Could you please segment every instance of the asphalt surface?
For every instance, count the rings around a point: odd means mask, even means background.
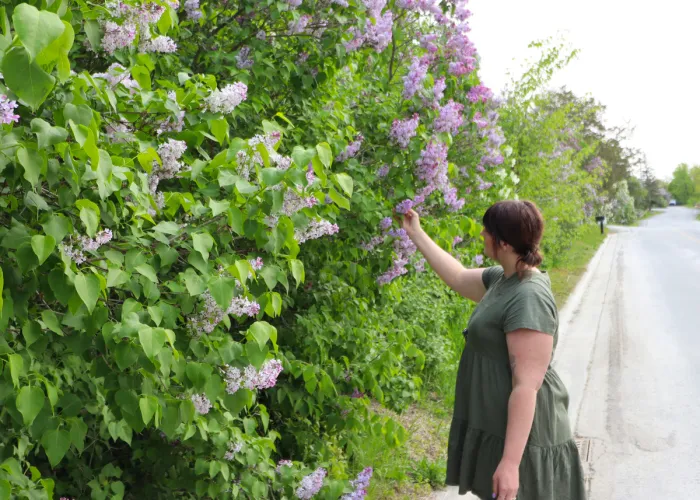
[[[570,418],[580,445],[589,484],[589,500],[668,499],[700,500],[700,222],[695,220],[698,211],[680,207],[672,207],[632,228],[614,228],[560,314],[560,340],[553,364],[570,392]],[[476,499],[472,495],[458,496],[455,487],[435,494],[435,500]]]

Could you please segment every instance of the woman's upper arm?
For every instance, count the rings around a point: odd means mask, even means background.
[[[506,337],[514,386],[519,385],[537,391],[541,386],[550,363],[553,349],[553,336],[547,333],[526,329],[518,329],[507,334]]]
[[[478,302],[482,299],[486,291],[486,286],[483,277],[485,269],[481,268],[477,269],[465,269],[467,268],[461,270],[458,279],[456,280],[454,289],[461,295],[473,301]]]

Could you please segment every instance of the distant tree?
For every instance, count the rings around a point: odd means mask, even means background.
[[[669,191],[679,204],[686,204],[690,202],[695,193],[695,185],[691,176],[689,166],[683,162],[673,171],[673,178],[668,188]]]

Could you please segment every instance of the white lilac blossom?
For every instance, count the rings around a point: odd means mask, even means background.
[[[390,135],[399,145],[403,149],[407,148],[410,142],[410,139],[416,136],[416,132],[419,122],[419,115],[415,112],[411,119],[401,120],[395,119],[392,124]]]
[[[112,21],[108,21],[103,25],[104,35],[102,41],[102,47],[108,54],[112,55],[117,50],[130,46],[134,41],[136,34],[136,27],[133,23],[126,22],[120,25]]]
[[[285,192],[281,211],[284,215],[291,216],[296,213],[305,208],[310,208],[316,205],[319,201],[314,197],[312,196],[304,198],[300,196],[295,192],[290,189]]]
[[[184,125],[185,111],[180,111],[174,116],[169,117],[162,122],[161,122],[156,132],[158,136],[159,135],[169,132],[175,132],[177,133],[183,131]]]
[[[284,467],[292,467],[293,465],[292,461],[283,459],[279,461],[277,465],[276,470],[277,473],[281,473],[281,468]]]
[[[234,459],[235,455],[241,451],[243,446],[241,442],[237,442],[235,443],[229,443],[228,450],[224,455],[224,459],[230,461]]]
[[[295,228],[295,239],[300,243],[304,243],[309,240],[316,239],[326,235],[332,235],[338,233],[339,227],[335,224],[323,219],[318,220],[312,220],[307,227],[301,230]]]
[[[81,264],[87,260],[83,252],[93,252],[100,248],[103,245],[111,241],[113,237],[112,231],[110,229],[106,229],[97,233],[93,239],[83,235],[79,236],[76,243],[73,242],[71,237],[68,243],[62,243],[61,248],[66,256],[68,257],[77,264]]]
[[[302,3],[302,0],[286,0],[287,3],[290,7],[295,8],[299,7]]]
[[[133,92],[140,90],[140,84],[131,78],[130,74],[125,67],[118,63],[114,63],[109,66],[106,73],[98,73],[92,74],[93,78],[97,78],[105,80],[112,87],[116,87],[119,83]]]
[[[142,53],[173,53],[177,51],[177,44],[169,36],[159,36],[150,40],[146,40],[140,44],[139,48]]]
[[[257,39],[262,41],[266,40],[266,36],[267,37],[265,30],[261,30],[257,32],[256,37]]]
[[[214,90],[205,100],[207,107],[211,112],[227,114],[232,113],[235,108],[247,99],[247,86],[241,82],[228,85],[221,90]]]
[[[7,124],[13,123],[18,121],[20,117],[14,111],[18,105],[16,101],[8,99],[7,95],[0,95],[0,123]]]
[[[186,0],[184,6],[186,12],[187,18],[193,21],[198,21],[203,15],[201,11],[199,10],[200,6],[200,0]]]
[[[168,139],[166,143],[160,145],[158,151],[162,164],[155,162],[149,178],[149,187],[152,194],[155,194],[160,180],[173,178],[187,166],[180,160],[187,148],[186,142],[172,139]]]
[[[417,272],[421,273],[425,271],[426,260],[427,259],[421,258],[414,263],[414,270]]]
[[[197,412],[200,414],[204,415],[208,413],[212,407],[212,402],[203,394],[194,394],[191,396],[191,400],[193,403]]]
[[[295,493],[300,500],[308,500],[312,498],[320,491],[323,486],[323,480],[327,474],[326,470],[322,468],[318,468],[312,473],[303,478]]]
[[[239,51],[235,58],[236,62],[236,66],[240,69],[248,69],[252,67],[255,62],[251,56],[251,48],[247,46],[243,46]]]
[[[243,297],[234,297],[226,310],[221,309],[208,291],[203,294],[204,302],[204,307],[198,314],[188,318],[188,326],[192,334],[196,337],[211,333],[222,320],[226,314],[240,316],[255,316],[260,312],[260,307],[258,303]]]

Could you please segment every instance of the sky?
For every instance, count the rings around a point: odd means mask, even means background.
[[[580,52],[576,60],[554,78],[552,86],[565,86],[579,95],[590,95],[607,106],[606,121],[609,125],[631,125],[636,128],[629,144],[644,151],[658,178],[670,180],[673,170],[679,163],[700,164],[700,30],[696,27],[700,16],[700,4],[691,0],[667,0],[663,3],[637,0],[590,0],[575,3],[568,0],[471,0],[469,6],[472,12],[470,37],[476,46],[481,58],[480,77],[485,84],[495,90],[501,90],[510,79],[508,72],[518,74],[523,62],[537,55],[526,47],[532,41],[559,35]]]

